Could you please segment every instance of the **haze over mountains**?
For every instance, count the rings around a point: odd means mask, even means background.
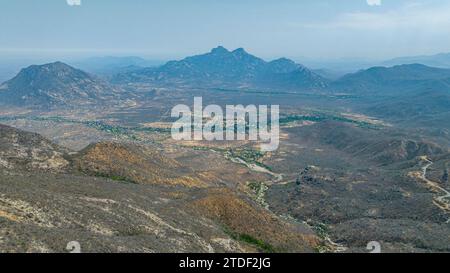
[[[343,76],[335,80],[329,80],[287,58],[282,58],[268,62],[252,55],[241,48],[231,51],[219,46],[208,53],[186,58],[180,61],[171,61],[161,66],[142,68],[146,63],[142,58],[102,58],[92,61],[98,63],[98,68],[111,67],[110,73],[120,72],[102,79],[60,62],[43,65],[34,65],[24,69],[15,77],[0,86],[0,103],[19,106],[42,107],[55,107],[73,105],[90,105],[129,99],[138,94],[134,92],[125,92],[124,87],[143,84],[155,87],[174,88],[180,87],[248,89],[289,92],[337,93],[361,95],[369,99],[373,97],[389,97],[389,101],[378,101],[375,108],[371,108],[369,112],[383,115],[387,113],[403,115],[408,115],[418,110],[413,104],[403,103],[410,100],[427,102],[418,107],[426,113],[447,112],[450,101],[450,69],[437,68],[418,64],[407,64],[390,67],[374,67]],[[137,64],[129,66],[120,66],[124,64]],[[383,109],[382,113],[375,109]]]
[[[398,65],[403,64],[409,64],[418,63],[423,64],[429,66],[443,68],[450,68],[450,53],[442,53],[434,55],[418,56],[412,56],[395,58],[387,61],[383,62],[383,65],[390,66]]]
[[[33,65],[22,70],[13,78],[0,85],[0,104],[49,109],[87,106],[132,104],[136,103],[136,98],[147,96],[152,89],[161,87],[169,91],[179,88],[229,89],[238,90],[258,90],[264,92],[327,94],[344,94],[359,97],[359,102],[353,105],[364,113],[393,120],[400,119],[413,121],[418,114],[421,121],[433,127],[448,128],[445,121],[450,115],[450,69],[431,67],[421,64],[405,64],[388,67],[378,66],[345,75],[334,80],[326,79],[306,67],[286,58],[280,58],[269,62],[248,53],[242,48],[230,51],[220,46],[205,54],[189,57],[179,61],[170,61],[163,65],[143,68],[139,66],[150,64],[139,58],[99,58],[90,61],[98,66],[89,66],[93,71],[97,68],[105,72],[98,77],[60,62],[41,65]],[[327,71],[321,71],[320,74],[326,75]]]
[[[147,60],[140,57],[131,56],[123,57],[107,56],[105,57],[94,57],[83,60],[69,62],[69,64],[73,66],[93,74],[105,77],[108,77],[115,74],[120,73],[137,70],[147,67],[156,66],[160,65],[164,62],[158,61]]]

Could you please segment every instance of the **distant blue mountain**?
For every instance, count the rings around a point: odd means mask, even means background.
[[[107,57],[94,57],[86,59],[81,61],[71,62],[70,64],[85,71],[101,76],[110,76],[118,73],[129,72],[141,69],[145,67],[161,65],[164,62],[160,61],[151,61],[138,57],[131,56],[125,57],[105,56]]]
[[[313,69],[312,71],[317,74],[323,77],[324,78],[334,81],[342,77],[347,74],[341,71],[334,70],[328,69]]]
[[[391,67],[374,67],[366,70],[362,70],[356,73],[346,75],[338,80],[332,83],[331,87],[335,91],[339,91],[362,94],[368,93],[375,94],[391,95],[402,94],[410,94],[416,91],[445,90],[450,92],[450,69],[445,69],[430,67],[420,64],[412,64],[408,65],[402,65]]]
[[[335,92],[342,92],[358,95],[361,102],[371,105],[366,111],[371,115],[384,118],[388,118],[392,120],[413,119],[419,116],[418,120],[425,121],[427,126],[436,126],[448,128],[448,117],[450,117],[450,69],[445,69],[429,67],[421,64],[412,64],[390,67],[375,67],[344,76],[330,85],[330,89]]]
[[[279,88],[298,90],[325,88],[329,81],[316,74],[305,67],[290,60],[284,58],[269,62],[248,53],[242,48],[230,51],[220,46],[205,54],[189,57],[179,61],[171,61],[159,67],[153,68],[146,68],[116,75],[113,79],[114,82],[123,83],[134,83],[139,82],[168,85],[190,85],[200,87],[260,88],[262,89]]]
[[[420,56],[402,57],[393,59],[383,62],[383,65],[390,66],[405,64],[411,64],[418,63],[429,66],[441,68],[450,68],[450,53],[443,53],[434,55],[426,56]]]

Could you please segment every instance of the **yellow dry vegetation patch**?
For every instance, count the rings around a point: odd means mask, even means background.
[[[131,164],[136,164],[141,162],[142,158],[139,157],[132,153],[123,146],[117,145],[113,143],[101,143],[96,145],[91,149],[87,153],[85,157],[86,159],[91,160],[98,161],[111,164],[114,164],[113,160],[116,158],[119,158],[128,162]]]
[[[171,179],[161,179],[161,184],[177,185],[181,185],[190,188],[204,188],[208,187],[208,184],[204,183],[206,182],[201,181],[197,178],[192,177],[188,176],[184,176],[182,177]]]
[[[274,214],[251,203],[231,190],[223,188],[208,189],[205,197],[193,202],[192,207],[206,217],[219,222],[234,233],[241,235],[247,235],[271,245],[277,251],[307,252],[311,251],[317,247],[320,243],[320,239],[312,233],[307,231],[303,232],[299,231],[295,226],[282,220]]]
[[[0,210],[0,218],[5,218],[11,221],[16,222],[20,222],[20,218],[17,216],[10,213],[6,211]]]
[[[421,178],[422,173],[419,171],[410,171],[412,172],[408,172],[408,176],[412,178],[418,179]]]
[[[177,161],[166,156],[161,155],[161,153],[153,148],[142,146],[113,143],[99,143],[88,148],[82,153],[80,158],[78,158],[77,163],[80,170],[91,174],[109,177],[116,180],[122,180],[142,184],[182,185],[190,188],[195,187],[199,188],[206,187],[207,183],[192,171],[185,168]]]

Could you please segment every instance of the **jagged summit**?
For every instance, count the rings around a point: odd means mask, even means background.
[[[229,53],[230,51],[226,49],[226,48],[222,46],[218,46],[218,47],[212,49],[211,52],[211,53],[216,54],[220,54]]]
[[[226,48],[223,46],[217,46],[210,51],[210,53],[215,54],[220,54],[237,55],[250,55],[243,47],[232,50],[230,50]]]
[[[237,54],[248,54],[246,50],[243,48],[238,48],[233,51],[232,52],[232,53]]]

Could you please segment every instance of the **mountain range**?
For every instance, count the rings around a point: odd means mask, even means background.
[[[333,82],[330,87],[333,92],[341,92],[349,94],[353,94],[361,98],[358,107],[362,107],[361,110],[370,115],[392,120],[402,120],[402,123],[409,122],[413,124],[423,123],[421,125],[437,128],[449,128],[447,120],[450,116],[450,69],[446,69],[430,67],[420,64],[411,64],[407,65],[400,65],[392,67],[375,67],[355,73],[347,75]]]
[[[97,59],[98,63],[111,63],[118,64],[120,73],[103,79],[63,63],[58,62],[41,65],[33,65],[23,69],[13,78],[0,85],[0,103],[8,105],[39,107],[46,108],[91,105],[98,105],[128,100],[138,94],[124,91],[127,86],[143,84],[158,87],[226,88],[245,89],[253,89],[271,91],[347,93],[366,96],[381,96],[418,98],[425,97],[430,98],[443,97],[445,102],[450,100],[450,69],[431,67],[421,64],[409,64],[390,67],[374,67],[343,76],[334,80],[329,80],[304,66],[286,58],[282,58],[268,62],[250,54],[241,48],[232,51],[220,46],[205,54],[189,57],[179,61],[171,61],[161,66],[144,68],[137,66],[146,64],[145,60],[137,58],[116,58]],[[134,65],[121,67],[125,63]],[[445,107],[447,103],[439,103]]]
[[[400,65],[392,67],[373,67],[369,69],[359,71],[355,73],[346,75],[332,83],[332,89],[336,90],[362,94],[366,93],[390,95],[403,94],[410,94],[416,91],[439,91],[446,90],[450,92],[450,69],[445,69],[430,67],[420,64],[411,64],[407,65]]]
[[[108,56],[103,57],[93,57],[79,61],[69,62],[69,64],[82,70],[99,76],[106,77],[120,73],[137,70],[141,69],[145,67],[157,66],[162,64],[162,61],[157,61],[147,60],[140,57],[130,56],[124,57]]]
[[[220,46],[205,54],[189,57],[179,61],[171,61],[162,66],[154,68],[147,68],[118,74],[112,79],[116,83],[134,83],[138,82],[158,84],[181,84],[205,87],[255,88],[260,88],[264,89],[273,88],[279,88],[301,90],[321,89],[327,86],[329,81],[303,66],[285,58],[278,59],[270,62],[265,61],[248,53],[242,47],[231,52],[224,47]]]
[[[396,58],[383,62],[382,64],[387,66],[391,66],[403,64],[409,64],[418,63],[423,64],[429,66],[443,68],[450,68],[450,53],[439,53],[441,54],[422,56],[416,56],[402,57]]]

